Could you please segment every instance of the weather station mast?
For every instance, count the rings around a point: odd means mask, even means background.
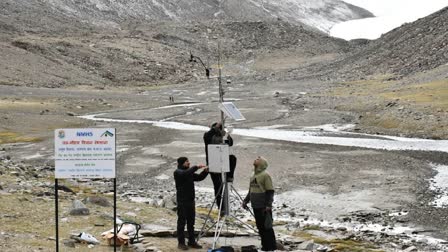
[[[213,245],[213,250],[215,248],[223,228],[229,218],[232,218],[248,228],[254,230],[254,228],[240,220],[235,216],[231,214],[230,203],[230,192],[238,200],[242,202],[243,198],[238,194],[237,190],[233,187],[233,183],[228,181],[226,173],[229,171],[229,146],[225,142],[224,136],[220,145],[208,144],[209,162],[209,168],[210,172],[216,172],[221,173],[222,183],[220,188],[221,198],[221,202],[219,205],[219,213],[216,221],[212,225],[207,228],[207,223],[211,216],[211,212],[215,204],[218,204],[216,196],[209,210],[207,218],[198,236],[198,240],[206,234],[211,228],[215,227]],[[220,44],[218,40],[218,77],[217,75],[218,84],[219,102],[218,107],[220,110],[220,117],[222,128],[225,131],[225,122],[226,116],[238,121],[244,121],[244,117],[233,103],[224,101],[224,91],[222,81],[222,64]],[[211,68],[206,66],[200,57],[193,55],[190,50],[190,62],[199,62],[204,68],[207,79],[210,79]],[[230,85],[230,79],[225,82]],[[217,160],[221,160],[221,162],[214,162]]]

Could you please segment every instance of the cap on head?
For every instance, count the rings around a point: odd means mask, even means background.
[[[263,158],[265,157],[259,156],[258,159],[259,160],[258,164],[258,168],[263,169],[263,170],[267,168],[269,164],[268,163],[267,159]]]
[[[219,129],[223,130],[222,129],[222,126],[220,122],[214,122],[213,125],[212,123],[210,128],[213,129],[217,128],[219,125]]]
[[[179,157],[177,160],[178,167],[179,166],[183,166],[183,164],[189,159],[186,157]]]

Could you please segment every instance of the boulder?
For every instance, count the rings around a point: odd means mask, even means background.
[[[302,243],[297,246],[297,249],[309,251],[313,251],[314,247],[314,240],[309,240],[307,241],[306,241]]]
[[[418,251],[418,249],[414,246],[410,246],[412,247],[409,247],[402,251],[405,252],[411,252]]]
[[[75,248],[75,243],[76,245],[77,241],[73,239],[66,239],[61,242],[65,245],[64,246],[68,247]]]
[[[172,210],[176,209],[176,202],[174,197],[172,196],[165,196],[163,199],[163,206],[168,209]]]
[[[89,215],[90,213],[89,209],[80,201],[78,200],[74,200],[72,204],[72,208],[69,213],[71,215]]]
[[[91,196],[84,199],[83,202],[87,204],[88,203],[89,203],[105,207],[111,207],[112,205],[109,201],[109,200],[103,197],[95,196]]]

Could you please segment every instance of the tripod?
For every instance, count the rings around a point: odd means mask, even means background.
[[[214,227],[215,227],[213,243],[212,249],[215,249],[217,243],[223,229],[224,225],[226,225],[230,218],[232,218],[240,223],[244,226],[256,232],[255,228],[239,219],[234,215],[231,214],[230,203],[230,196],[229,192],[238,200],[242,203],[243,199],[234,187],[232,182],[229,182],[224,172],[222,172],[221,175],[224,179],[222,181],[219,191],[221,195],[221,200],[219,206],[219,213],[216,221],[213,222],[211,226],[206,229],[207,223],[209,221],[213,207],[217,201],[217,197],[214,197],[214,200],[209,210],[205,221],[198,236],[197,241],[202,237]],[[249,209],[252,216],[254,216],[253,212]]]

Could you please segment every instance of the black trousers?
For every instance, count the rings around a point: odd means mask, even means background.
[[[221,173],[210,173],[210,176],[212,180],[214,188],[214,192],[217,206],[219,208],[221,201],[221,190],[222,178]]]
[[[221,201],[221,194],[222,194],[220,190],[222,182],[222,177],[220,173],[210,173],[210,176],[212,180],[214,188],[214,190],[216,201],[218,208],[219,208]],[[230,170],[231,171],[226,173],[227,179],[232,179],[233,181],[235,169],[236,168],[237,160],[236,156],[232,155],[229,156],[229,162]]]
[[[253,208],[256,222],[256,224],[261,240],[262,246],[261,250],[266,251],[273,251],[277,249],[276,244],[275,235],[274,231],[272,227],[272,213],[271,211],[267,212],[266,213],[265,208]],[[269,218],[271,219],[266,219]]]
[[[229,178],[233,179],[234,178],[234,174],[237,162],[237,159],[235,155],[231,155],[230,154],[229,159],[230,172],[226,173],[228,180]]]
[[[194,202],[192,203],[184,203],[178,204],[177,211],[178,218],[177,223],[177,232],[178,242],[181,244],[185,244],[185,225],[187,225],[188,237],[188,243],[190,244],[194,244],[195,242],[194,230],[195,216],[195,204]]]

